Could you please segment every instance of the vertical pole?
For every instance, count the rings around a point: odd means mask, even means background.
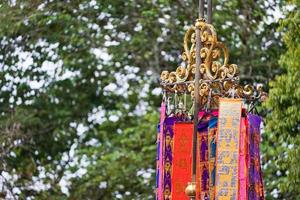
[[[194,90],[195,90],[194,108],[194,124],[193,143],[193,147],[192,166],[192,181],[195,185],[196,181],[196,173],[197,161],[196,163],[197,157],[197,140],[198,128],[198,124],[199,104],[199,90],[200,70],[201,61],[200,54],[201,46],[200,29],[198,28],[196,28],[196,62],[195,81],[195,86]]]
[[[207,13],[207,17],[209,25],[210,24],[212,24],[212,0],[208,0]]]
[[[199,0],[199,7],[198,14],[199,18],[204,18],[204,0]]]
[[[204,20],[204,0],[199,0],[199,13],[198,18],[196,22],[196,56],[195,77],[194,82],[195,80],[195,85],[194,92],[195,90],[194,107],[194,125],[192,155],[192,182],[191,184],[190,182],[185,191],[190,200],[195,200],[196,198],[196,182],[197,152],[197,143],[198,125],[199,103],[200,98],[199,97],[199,92],[200,70],[201,60],[200,53],[202,44],[201,43],[201,32],[198,25],[199,25],[200,20]]]
[[[195,92],[194,107],[195,105],[194,114],[194,124],[193,143],[193,147],[192,166],[192,181],[194,185],[196,185],[196,181],[197,153],[197,144],[198,124],[199,104],[199,91],[200,71],[201,59],[200,54],[201,46],[201,33],[199,27],[196,27],[196,61],[195,80],[195,89],[194,87]],[[199,18],[202,19],[204,18],[204,0],[199,0]],[[194,196],[191,200],[195,200]]]

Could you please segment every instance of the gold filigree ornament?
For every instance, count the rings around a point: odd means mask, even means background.
[[[200,56],[202,63],[199,68],[200,72],[199,92],[199,102],[201,106],[205,105],[208,101],[210,99],[209,103],[213,106],[217,106],[219,97],[243,98],[247,100],[260,100],[264,94],[260,85],[257,89],[250,85],[243,86],[239,85],[238,66],[235,64],[229,64],[229,52],[226,46],[217,39],[217,34],[213,25],[207,23],[202,19],[198,19],[195,24],[186,31],[184,38],[184,51],[182,55],[182,59],[185,63],[185,65],[180,65],[174,72],[163,71],[160,78],[162,87],[168,92],[175,93],[189,93],[194,99],[195,95],[194,79],[196,70],[196,41],[195,32],[197,28],[200,30],[201,40],[201,45]]]

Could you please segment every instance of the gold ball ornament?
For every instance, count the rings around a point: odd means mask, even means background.
[[[196,196],[196,187],[195,183],[189,183],[185,190],[185,194],[189,197],[192,198]]]

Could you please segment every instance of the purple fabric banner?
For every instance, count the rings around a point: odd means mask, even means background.
[[[248,114],[248,118],[249,138],[250,143],[249,150],[250,158],[249,179],[249,188],[248,199],[251,200],[263,200],[264,198],[264,193],[262,177],[262,173],[260,159],[260,150],[259,146],[260,142],[260,129],[261,119],[260,117],[256,115]]]
[[[210,200],[214,200],[215,198],[215,186],[216,168],[215,162],[216,160],[216,140],[217,128],[218,118],[216,117],[212,117],[209,122],[208,135],[209,153],[209,178],[210,176],[209,183],[209,194]]]
[[[170,200],[171,198],[172,184],[172,179],[171,181],[172,175],[173,153],[173,146],[174,128],[175,122],[184,121],[184,119],[183,118],[173,117],[169,117],[165,119],[163,132],[164,136],[164,145],[163,143],[164,149],[164,153],[163,157],[164,163],[164,169],[163,173],[164,181],[163,179],[164,200]]]
[[[156,184],[156,200],[171,200],[172,183],[172,179],[171,181],[172,175],[173,153],[173,146],[174,128],[175,122],[182,122],[187,120],[185,116],[171,116],[169,117],[161,116],[161,119],[165,119],[158,125],[157,146],[157,161]]]
[[[198,138],[197,147],[197,155],[197,168],[196,175],[197,181],[196,185],[197,189],[196,196],[196,200],[208,200],[209,198],[209,172],[208,151],[208,128],[209,120],[210,116],[208,115],[200,120],[198,126],[198,133],[197,140]]]

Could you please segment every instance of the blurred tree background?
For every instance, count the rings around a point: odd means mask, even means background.
[[[174,69],[178,65],[183,47],[183,35],[188,26],[192,25],[196,17],[197,2],[189,0],[67,0],[63,1],[51,0],[3,0],[0,4],[0,78],[0,199],[129,199],[154,199],[155,175],[156,134],[161,96],[158,81],[159,73],[164,69]],[[240,67],[240,74],[243,82],[262,83],[268,86],[271,79],[270,97],[263,110],[267,118],[262,146],[264,175],[267,199],[300,199],[299,143],[300,109],[299,73],[300,29],[299,0],[289,1],[249,1],[235,0],[227,1],[215,0],[214,21],[219,37],[230,49],[231,63],[237,63]]]

